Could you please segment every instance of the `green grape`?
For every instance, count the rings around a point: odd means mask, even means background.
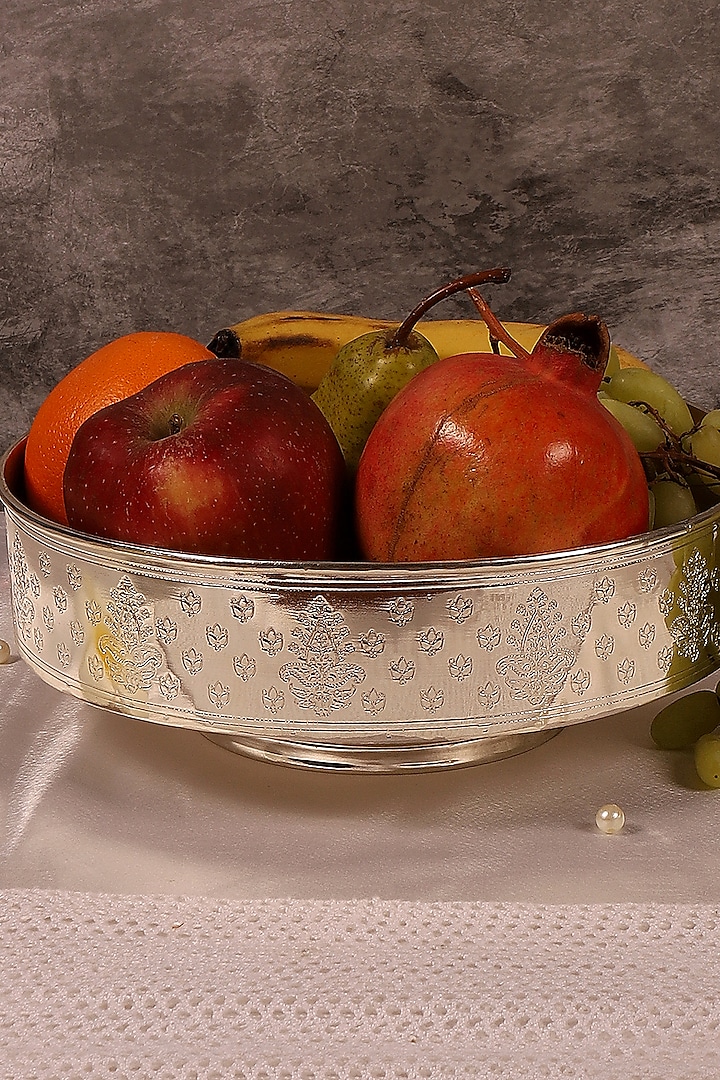
[[[695,768],[700,779],[708,786],[715,789],[720,788],[720,735],[714,732],[702,735],[696,742],[694,752]]]
[[[720,430],[720,409],[714,409],[705,414],[701,422],[701,426],[709,426]]]
[[[654,408],[673,432],[678,435],[685,434],[693,425],[693,419],[688,406],[677,390],[665,379],[657,373],[645,368],[624,368],[611,377],[604,387],[608,396],[618,401],[628,402],[641,401]]]
[[[701,426],[685,440],[683,440],[683,444],[698,460],[720,467],[720,430],[709,424],[701,424]],[[720,481],[707,474],[698,471],[697,476],[710,487],[714,494],[720,494]]]
[[[610,397],[606,394],[600,393],[598,397],[603,406],[616,418],[628,434],[639,453],[650,452],[658,448],[664,440],[664,434],[655,419],[641,409]]]
[[[720,701],[714,690],[699,690],[676,699],[660,711],[652,721],[650,732],[652,739],[659,748],[665,750],[676,750],[687,749],[693,746],[699,738],[715,730],[720,724]]]
[[[654,506],[653,527],[658,528],[673,525],[691,518],[698,512],[694,497],[689,487],[674,481],[665,479],[660,479],[653,482],[648,486],[653,497]]]

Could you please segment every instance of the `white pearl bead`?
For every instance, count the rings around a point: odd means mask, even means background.
[[[623,829],[625,822],[625,815],[622,809],[616,804],[606,804],[598,810],[595,818],[597,827],[602,833],[610,835],[619,833]]]

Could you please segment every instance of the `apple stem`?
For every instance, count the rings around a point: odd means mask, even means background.
[[[513,354],[518,359],[528,361],[531,355],[510,335],[502,324],[493,313],[480,293],[474,287],[467,290],[476,308],[488,327],[491,345],[493,352],[499,352],[498,342],[502,342]]]
[[[448,297],[462,291],[470,290],[475,286],[489,283],[500,284],[506,283],[510,280],[511,272],[510,268],[497,268],[466,275],[449,283],[435,291],[420,302],[400,325],[389,342],[389,348],[400,348],[406,346],[408,339],[416,324],[435,304]]]
[[[173,413],[170,417],[168,423],[168,427],[169,435],[172,436],[179,434],[183,429],[185,425],[183,418],[177,413]]]

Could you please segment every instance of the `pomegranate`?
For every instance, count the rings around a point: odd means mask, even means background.
[[[362,555],[373,561],[406,562],[508,557],[563,550],[614,541],[649,529],[649,490],[640,457],[624,429],[596,398],[611,346],[607,327],[598,317],[575,313],[557,320],[546,329],[530,354],[512,340],[478,294],[470,291],[489,328],[492,341],[502,341],[514,354],[468,353],[440,360],[414,377],[387,407],[372,430],[360,460],[356,483],[356,520]]]

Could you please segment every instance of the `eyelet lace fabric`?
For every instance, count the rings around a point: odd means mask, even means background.
[[[444,1080],[448,1078],[512,1078],[516,1080],[716,1080],[720,1073],[720,907],[677,905],[542,906],[480,903],[225,901],[9,890],[1,894],[0,1075],[7,1080],[320,1080]]]

